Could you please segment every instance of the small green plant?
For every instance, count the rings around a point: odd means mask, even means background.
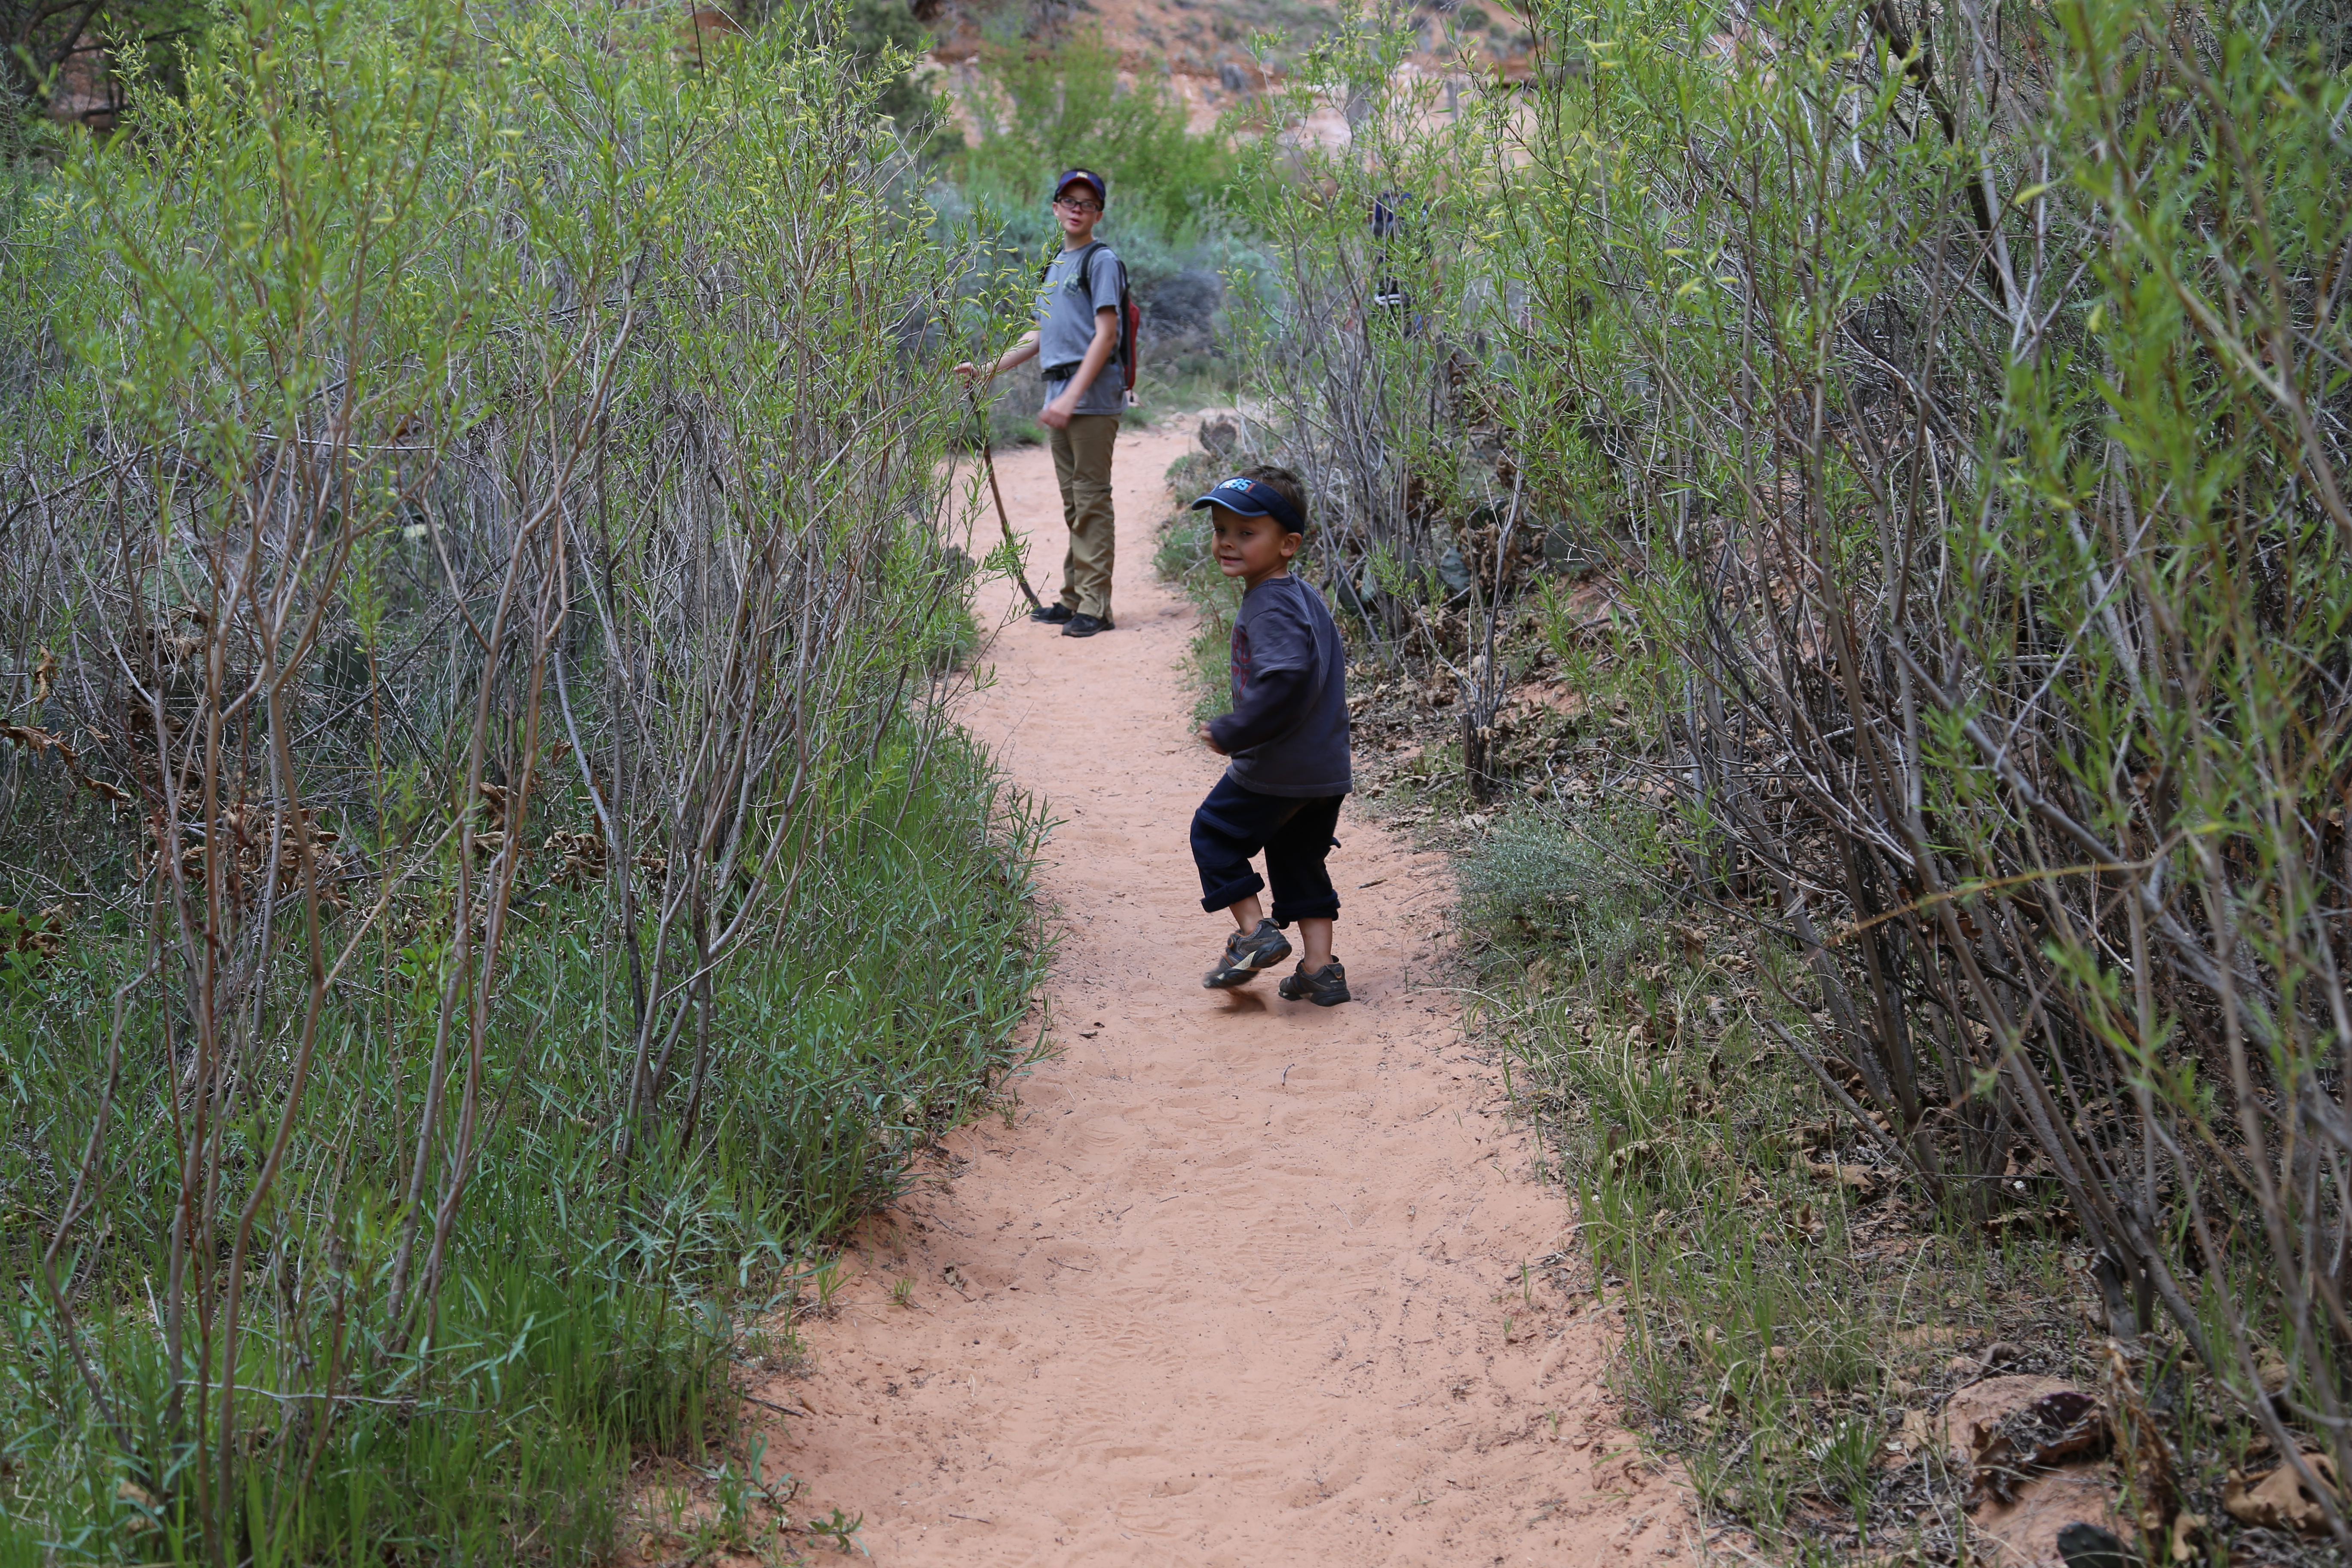
[[[730,1462],[721,1464],[712,1475],[719,1511],[716,1522],[722,1541],[730,1546],[740,1547],[745,1543],[749,1520],[750,1490],[742,1476]]]
[[[836,1506],[825,1520],[809,1519],[806,1524],[807,1532],[814,1537],[831,1541],[841,1553],[847,1555],[854,1548],[862,1552],[864,1549],[862,1543],[856,1542],[856,1537],[863,1523],[863,1515],[848,1516]]]
[[[820,1313],[829,1315],[834,1310],[834,1300],[846,1280],[845,1268],[838,1258],[828,1258],[817,1265],[807,1276],[817,1295],[817,1309]]]
[[[1612,807],[1598,810],[1533,808],[1514,813],[1496,825],[1458,864],[1464,916],[1486,932],[1497,961],[1523,962],[1544,952],[1563,950],[1581,963],[1619,973],[1648,930],[1643,918],[1662,903],[1662,850],[1648,817],[1638,810]]]
[[[891,1289],[891,1299],[895,1304],[903,1308],[911,1308],[914,1282],[911,1278],[902,1277],[895,1281]]]
[[[744,1331],[738,1340],[738,1357],[747,1364],[758,1370],[776,1370],[789,1365],[800,1359],[805,1348],[787,1316],[777,1321],[758,1323]]]

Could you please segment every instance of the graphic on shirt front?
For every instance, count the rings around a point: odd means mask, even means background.
[[[1233,627],[1231,643],[1232,700],[1237,708],[1245,695],[1250,670],[1250,650],[1244,626],[1238,618]]]

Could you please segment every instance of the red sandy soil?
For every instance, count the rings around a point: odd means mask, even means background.
[[[1152,529],[1169,510],[1161,474],[1191,442],[1189,418],[1128,434],[1118,447],[1117,632],[1080,641],[1012,617],[1018,591],[992,583],[982,607],[997,632],[962,718],[1060,817],[1041,872],[1061,942],[1043,1005],[1053,1055],[1019,1080],[1012,1125],[993,1116],[946,1139],[956,1172],[858,1234],[832,1319],[803,1321],[808,1366],[756,1392],[804,1415],[772,1422],[768,1465],[803,1482],[793,1515],[863,1514],[862,1542],[876,1564],[1614,1564],[1684,1559],[1696,1534],[1683,1491],[1618,1429],[1601,1377],[1614,1321],[1542,1260],[1575,1255],[1570,1206],[1531,1176],[1532,1143],[1508,1125],[1499,1081],[1468,1055],[1444,969],[1448,869],[1349,812],[1331,864],[1344,903],[1337,945],[1358,1000],[1329,1010],[1277,1000],[1272,976],[1232,994],[1199,984],[1229,925],[1200,910],[1185,827],[1222,764],[1192,737],[1180,666],[1194,616],[1151,575]],[[1056,587],[1064,538],[1048,455],[1034,448],[1000,458],[1005,499],[1042,591]]]

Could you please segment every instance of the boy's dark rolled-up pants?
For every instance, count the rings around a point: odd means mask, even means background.
[[[1193,816],[1190,840],[1203,887],[1202,909],[1220,911],[1273,883],[1272,917],[1280,927],[1308,918],[1336,918],[1340,906],[1326,869],[1327,852],[1338,844],[1333,833],[1344,796],[1304,798],[1263,795],[1237,784],[1228,775],[1221,779]],[[1262,879],[1249,862],[1261,848],[1265,852],[1267,877]]]

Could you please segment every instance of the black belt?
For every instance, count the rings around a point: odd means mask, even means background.
[[[1072,377],[1079,367],[1082,362],[1073,362],[1060,366],[1046,367],[1042,374],[1044,379],[1049,382],[1065,381]]]

